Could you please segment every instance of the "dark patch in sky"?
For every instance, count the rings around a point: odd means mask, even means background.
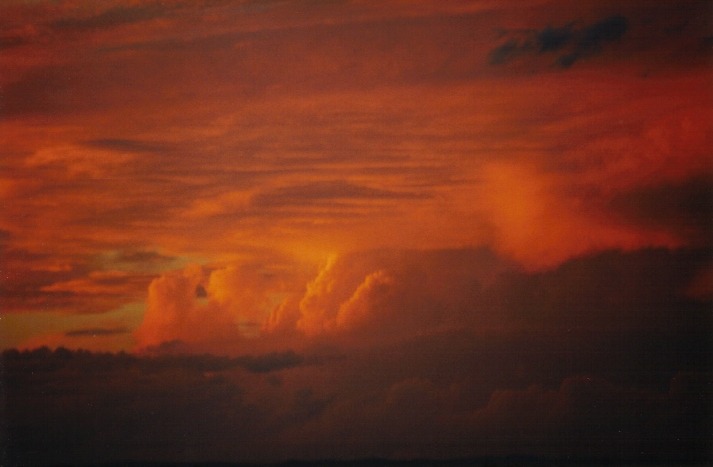
[[[129,329],[125,327],[118,327],[116,328],[88,328],[72,330],[65,332],[65,336],[69,337],[98,336],[109,336],[128,333]]]
[[[349,182],[339,180],[335,180],[281,188],[256,195],[252,200],[253,205],[260,207],[274,207],[296,205],[304,205],[304,203],[343,200],[403,199],[421,198],[425,195],[411,192],[400,192],[374,188],[353,184]]]
[[[526,49],[525,45],[521,44],[514,40],[510,40],[491,51],[489,55],[489,63],[496,65],[502,64],[507,62]]]
[[[681,235],[690,241],[699,242],[710,245],[713,240],[713,180],[709,177],[697,177],[680,183],[652,186],[621,194],[613,198],[608,207],[629,222],[650,227],[666,228]]]
[[[5,248],[8,241],[12,238],[12,234],[8,231],[6,230],[0,229],[0,248],[3,249]]]
[[[263,355],[253,356],[246,356],[236,357],[233,361],[238,365],[254,373],[265,373],[298,366],[304,364],[304,358],[292,351],[278,352]]]
[[[537,40],[540,52],[557,51],[563,47],[572,40],[573,35],[572,30],[572,26],[564,26],[566,27],[558,28],[548,27],[538,33]]]
[[[613,16],[597,23],[584,30],[581,36],[577,41],[573,51],[570,53],[562,56],[558,59],[558,63],[565,68],[571,66],[577,61],[584,57],[592,55],[600,51],[604,43],[616,41],[622,38],[628,28],[628,22],[626,18],[622,16]]]
[[[81,18],[66,18],[53,22],[50,26],[58,30],[77,31],[108,28],[150,20],[165,15],[166,11],[160,4],[152,5],[132,6],[128,7],[124,6],[119,6],[105,11],[97,15]]]
[[[8,35],[0,35],[0,50],[8,49],[24,45],[29,43],[29,38],[19,35],[12,35],[6,34]]]
[[[154,251],[121,251],[114,260],[125,263],[163,263],[173,261],[176,257],[166,256]]]
[[[489,55],[489,63],[497,66],[511,61],[522,55],[545,54],[562,52],[555,62],[562,68],[568,68],[581,59],[601,52],[605,44],[620,40],[629,28],[628,21],[624,16],[616,15],[601,20],[587,27],[578,28],[570,24],[560,27],[549,26],[539,31],[517,32],[510,34],[510,38],[503,44],[492,50]]]
[[[99,148],[119,151],[144,153],[145,152],[158,152],[168,149],[167,145],[160,143],[136,140],[124,139],[97,139],[84,142],[87,146]]]

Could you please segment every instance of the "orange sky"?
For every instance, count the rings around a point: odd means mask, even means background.
[[[712,461],[713,314],[713,9],[709,1],[419,0],[409,1],[127,0],[5,0],[0,3],[0,327],[1,370],[0,465],[85,464],[114,461],[276,461],[288,459],[429,458],[518,455],[621,461]]]
[[[588,4],[473,2],[284,3],[236,2],[26,2],[12,0],[3,4],[0,35],[2,168],[3,333],[6,346],[46,344],[129,350],[166,339],[208,340],[216,326],[182,328],[161,314],[167,294],[182,314],[209,307],[240,335],[262,336],[278,326],[278,311],[306,301],[332,258],[380,248],[422,250],[486,247],[530,272],[552,268],[570,259],[610,249],[629,251],[650,247],[681,248],[708,245],[704,206],[694,199],[711,178],[711,115],[710,18],[705,3],[595,2]],[[366,289],[389,279],[376,266],[357,281]],[[87,341],[72,336],[72,330],[93,329],[118,330]],[[206,299],[186,290],[185,303],[161,287],[185,287],[206,291]],[[354,302],[364,289],[349,290]],[[669,205],[659,210],[655,204],[668,198]]]

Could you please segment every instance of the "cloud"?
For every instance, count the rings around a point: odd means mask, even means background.
[[[574,51],[566,55],[560,56],[557,61],[559,65],[565,68],[572,66],[577,61],[583,58],[600,52],[605,43],[617,41],[621,39],[628,29],[628,22],[625,17],[617,15],[600,21],[583,30],[581,36],[574,47]]]
[[[116,328],[89,328],[75,329],[65,332],[65,336],[69,337],[100,336],[109,336],[117,334],[122,334],[130,332],[128,328],[124,327],[118,327]]]
[[[566,46],[573,38],[572,24],[557,28],[549,26],[545,28],[537,33],[537,41],[540,52],[545,52],[556,51]]]
[[[713,235],[713,178],[706,176],[699,176],[680,181],[645,187],[636,188],[630,191],[621,193],[615,196],[609,203],[610,212],[614,215],[618,215],[627,222],[648,226],[668,229],[678,233],[692,244],[708,245]]]
[[[121,152],[130,152],[147,153],[170,150],[170,146],[164,143],[126,139],[119,139],[106,138],[102,139],[96,139],[83,142],[85,145],[96,148],[114,150]]]
[[[620,456],[621,460],[637,458],[660,458],[672,460],[686,452],[682,457],[707,451],[706,444],[685,435],[689,430],[705,430],[705,416],[694,416],[689,421],[691,427],[681,427],[678,422],[688,411],[683,405],[694,402],[703,413],[711,413],[708,403],[694,396],[684,402],[674,387],[681,383],[699,394],[703,394],[700,382],[707,377],[702,375],[679,374],[672,381],[668,394],[617,386],[607,381],[585,375],[566,378],[557,389],[552,390],[534,386],[524,390],[495,391],[486,406],[474,412],[472,421],[486,436],[481,442],[489,443],[495,452],[530,451],[536,450],[542,455],[593,457]],[[647,421],[642,421],[636,414],[647,413]],[[488,427],[498,427],[486,434]]]
[[[73,31],[114,28],[114,27],[146,21],[165,16],[171,11],[163,5],[157,3],[152,5],[130,6],[120,6],[112,7],[94,15],[85,17],[70,17],[59,19],[49,25],[56,30]]]
[[[197,297],[196,284],[205,283],[212,272],[195,268],[165,275],[154,282],[143,329],[159,345],[142,356],[65,352],[6,353],[12,407],[10,431],[22,434],[11,448],[14,455],[90,460],[91,446],[104,445],[103,458],[169,458],[179,444],[198,457],[210,452],[229,460],[377,456],[400,458],[494,456],[513,454],[621,460],[702,458],[708,455],[710,325],[709,303],[688,295],[688,288],[709,264],[708,252],[650,250],[628,253],[613,251],[569,261],[552,270],[527,272],[485,250],[378,250],[334,258],[316,276],[301,297],[287,299],[299,314],[288,322],[292,335],[270,330],[241,347],[245,338],[200,321],[225,311],[211,304],[210,286],[204,299]],[[75,442],[57,434],[70,423],[93,430]],[[138,430],[159,430],[161,443],[138,441],[129,434]],[[31,451],[32,439],[49,435],[63,441]],[[236,357],[189,354],[209,347],[202,342],[223,342],[212,348]],[[238,286],[248,270],[225,269],[215,269],[237,281],[224,284]],[[100,401],[99,396],[123,401],[121,412]],[[240,349],[261,346],[265,353],[240,353]],[[185,436],[200,437],[203,444],[186,444]],[[302,351],[283,350],[291,342],[299,342]],[[296,331],[303,331],[309,339],[293,340]],[[35,431],[24,432],[20,420]]]
[[[368,200],[393,199],[403,199],[424,198],[425,194],[415,193],[405,193],[394,191],[367,187],[354,184],[341,180],[314,182],[307,185],[298,185],[276,189],[270,192],[258,194],[252,198],[251,203],[258,208],[292,206],[306,206],[340,202],[348,203]]]
[[[168,272],[153,280],[149,286],[147,306],[143,321],[135,333],[139,348],[162,350],[164,344],[175,342],[194,351],[198,349],[227,352],[233,354],[248,340],[259,338],[261,332],[269,328],[268,322],[271,312],[300,292],[302,286],[294,270],[282,268],[277,265],[266,266],[258,264],[240,263],[208,268],[192,265],[181,271]]]
[[[272,408],[268,405],[252,406],[246,402],[245,383],[260,387],[264,372],[293,367],[295,358],[292,354],[237,359],[209,356],[173,356],[141,358],[127,354],[91,353],[86,351],[50,350],[43,348],[30,352],[7,351],[3,355],[4,383],[9,389],[8,429],[11,434],[7,454],[13,463],[45,463],[61,457],[71,463],[88,461],[96,455],[92,446],[104,445],[102,457],[106,460],[162,458],[166,456],[179,460],[183,456],[234,458],[237,450],[256,448],[247,458],[257,455],[265,458],[270,449],[261,439],[266,440]],[[175,440],[184,436],[192,437],[176,452]],[[38,451],[33,448],[38,437],[49,437]],[[170,449],[158,448],[146,439],[156,440]]]
[[[541,30],[523,32],[519,31],[510,34],[514,37],[491,51],[489,55],[490,65],[500,65],[522,56],[541,54],[562,53],[555,61],[561,68],[569,68],[576,62],[593,55],[602,53],[609,43],[621,40],[629,28],[629,21],[623,15],[614,15],[600,20],[588,26],[570,24],[559,27],[549,26]]]
[[[201,272],[195,268],[167,274],[153,281],[149,289],[149,301],[144,321],[136,332],[140,347],[153,346],[176,340],[233,354],[250,340],[255,345],[274,345],[282,339],[286,342],[307,338],[307,342],[330,342],[363,348],[408,340],[420,336],[451,331],[466,331],[485,336],[508,336],[531,328],[543,333],[570,333],[575,336],[590,332],[609,334],[616,331],[650,333],[678,350],[686,339],[692,349],[706,347],[706,336],[694,330],[708,327],[705,304],[698,299],[706,293],[690,291],[701,289],[710,254],[705,248],[670,252],[659,248],[628,253],[612,251],[587,256],[544,271],[524,271],[485,248],[449,250],[381,250],[363,251],[330,259],[303,289],[289,272],[229,266]],[[652,364],[658,361],[659,352],[652,352]],[[670,320],[675,320],[679,327],[671,329]],[[683,359],[694,355],[681,350]]]
[[[710,455],[710,373],[691,371],[674,372],[659,388],[619,382],[593,374],[570,374],[546,383],[530,378],[523,383],[477,380],[478,373],[444,365],[439,372],[448,379],[426,376],[418,358],[403,360],[404,354],[391,355],[382,351],[314,365],[300,363],[296,353],[231,358],[206,355],[150,357],[44,348],[29,352],[5,351],[3,357],[6,385],[10,459],[16,463],[39,463],[61,459],[71,462],[159,459],[214,458],[235,462],[305,459],[380,457],[399,459],[520,455],[617,462],[704,460]],[[439,342],[458,359],[460,339]],[[482,349],[484,362],[490,360],[497,349],[488,344]],[[390,358],[402,372],[387,372]],[[470,398],[473,391],[486,394],[482,401]],[[417,348],[396,347],[412,357]],[[504,344],[514,355],[523,351]],[[491,362],[495,375],[500,362]]]
[[[234,361],[239,365],[252,372],[259,373],[265,373],[302,365],[305,362],[303,357],[291,351],[279,353],[273,353],[257,356],[244,356],[235,358]]]
[[[202,304],[197,302],[197,288],[204,279],[200,268],[190,267],[183,271],[164,274],[150,283],[147,303],[147,307],[142,324],[134,333],[139,347],[155,346],[168,341],[181,340],[189,343],[232,340],[239,339],[240,335],[235,319],[225,309],[211,304]]]
[[[309,284],[298,306],[298,311],[289,313],[282,309],[278,311],[292,319],[297,316],[296,328],[308,336],[333,335],[358,335],[357,342],[393,340],[463,324],[464,317],[471,311],[471,316],[465,319],[479,322],[483,327],[488,327],[488,316],[479,313],[481,304],[477,302],[478,293],[508,268],[507,264],[485,249],[477,250],[462,249],[456,250],[415,251],[405,250],[378,250],[354,253],[343,257],[333,257]]]

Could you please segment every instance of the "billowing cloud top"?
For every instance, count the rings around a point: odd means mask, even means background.
[[[713,8],[701,1],[495,2],[490,0],[447,2],[100,1],[7,1],[0,4],[0,333],[8,362],[9,452],[14,463],[96,462],[98,446],[113,445],[110,458],[146,460],[275,460],[283,458],[442,457],[517,455],[681,459],[683,451],[698,459],[710,454],[711,425],[696,414],[708,413],[713,279],[713,113]],[[128,402],[128,416],[100,406],[102,392]],[[94,436],[79,444],[62,435],[67,423]],[[153,444],[144,439],[160,428],[163,436]],[[94,379],[91,368],[100,368],[107,380]],[[167,408],[174,403],[186,410],[179,416]],[[157,395],[176,390],[176,401]]]

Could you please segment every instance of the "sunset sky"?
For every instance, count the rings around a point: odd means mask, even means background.
[[[3,0],[0,9],[0,343],[5,352],[6,460],[19,463],[126,459],[263,461],[326,458],[451,458],[514,455],[643,459],[712,458],[711,365],[713,306],[713,5],[707,1],[480,1],[244,0],[161,1]],[[58,353],[29,350],[67,348]]]

